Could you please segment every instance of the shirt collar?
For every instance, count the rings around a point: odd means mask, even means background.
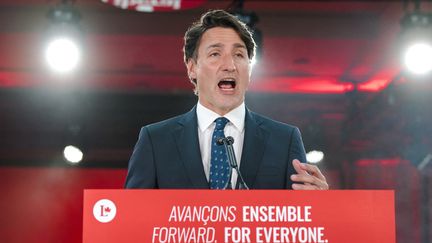
[[[197,113],[198,125],[201,132],[205,131],[220,115],[219,115],[213,111],[205,107],[198,102],[196,110]],[[228,119],[235,127],[237,129],[240,131],[243,131],[245,122],[245,106],[244,102],[239,105],[239,106],[232,110],[228,113],[223,116]]]

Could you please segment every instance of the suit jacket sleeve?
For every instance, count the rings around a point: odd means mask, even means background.
[[[297,158],[300,162],[305,163],[306,161],[306,155],[303,143],[300,132],[298,128],[294,128],[292,133],[291,140],[289,147],[288,164],[288,170],[286,176],[287,181],[286,182],[286,189],[291,189],[293,183],[290,178],[291,175],[297,173],[292,165],[292,161]]]
[[[306,155],[305,150],[300,132],[298,128],[295,128],[291,137],[290,149],[289,154],[289,162],[292,162],[292,160],[297,159],[301,162],[304,163],[306,163]]]
[[[157,188],[156,171],[154,160],[153,147],[150,135],[147,127],[143,127],[140,132],[138,140],[134,148],[133,153],[129,162],[128,173],[125,184],[125,188]]]

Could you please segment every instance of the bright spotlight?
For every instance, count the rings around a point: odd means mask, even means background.
[[[419,3],[413,12],[405,14],[401,20],[401,32],[399,41],[401,45],[401,61],[405,69],[409,72],[416,75],[427,75],[432,69],[432,13],[425,12],[421,11]]]
[[[306,154],[306,158],[309,163],[318,163],[322,161],[324,157],[324,153],[322,151],[318,151],[314,150],[312,151],[311,151]]]
[[[83,152],[78,148],[74,146],[70,145],[69,145],[65,147],[63,153],[65,159],[69,162],[75,164],[81,162],[83,158]]]
[[[80,50],[78,46],[75,42],[70,39],[64,38],[55,39],[48,44],[45,54],[45,57],[48,64],[52,69],[58,72],[67,72],[73,70],[78,65],[80,58]]]
[[[404,55],[404,63],[408,70],[415,74],[420,74],[418,75],[429,73],[432,69],[432,46],[424,43],[418,43],[413,45],[408,48],[407,49]]]

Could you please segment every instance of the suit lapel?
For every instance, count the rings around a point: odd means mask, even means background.
[[[257,120],[253,114],[246,108],[245,125],[245,133],[242,154],[240,166],[240,170],[243,176],[246,183],[249,187],[253,186],[256,176],[258,170],[261,163],[265,147],[267,143],[267,131],[260,126],[261,122]],[[236,185],[239,185],[238,181]]]
[[[210,188],[206,178],[203,167],[198,138],[197,125],[196,106],[190,111],[183,115],[182,119],[179,120],[179,126],[173,131],[174,135],[180,156],[190,180],[195,188],[200,188],[205,189]]]

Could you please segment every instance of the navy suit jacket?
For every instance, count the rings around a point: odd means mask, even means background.
[[[196,106],[191,111],[179,116],[153,124],[145,126],[140,131],[139,138],[129,162],[128,173],[125,184],[125,188],[206,189],[210,188],[206,178],[201,157],[198,136]],[[244,141],[240,165],[240,170],[247,185],[252,189],[291,189],[292,182],[289,175],[296,174],[292,164],[292,159],[298,159],[302,162],[306,161],[304,148],[300,133],[298,128],[269,119],[246,109]]]

